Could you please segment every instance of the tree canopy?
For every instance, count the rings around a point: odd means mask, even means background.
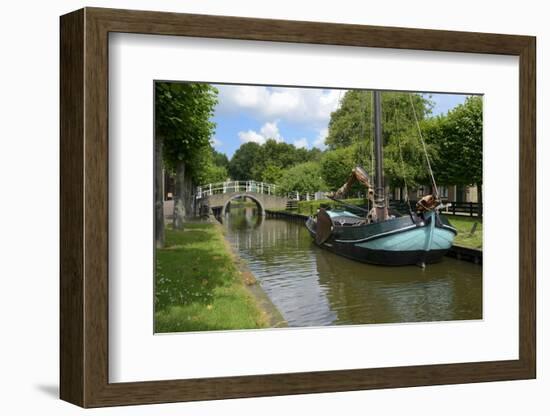
[[[356,158],[357,146],[355,145],[343,147],[330,151],[326,151],[321,159],[320,166],[323,180],[329,190],[334,191],[342,186],[350,174],[356,163]]]
[[[212,162],[217,166],[223,167],[227,169],[229,168],[229,160],[227,156],[223,153],[219,152],[212,148]]]
[[[381,94],[382,104],[382,135],[384,146],[384,156],[385,176],[390,184],[400,187],[406,179],[408,185],[415,185],[425,180],[426,174],[423,149],[419,140],[415,116],[421,121],[431,114],[433,103],[422,95],[414,93],[384,92]],[[326,184],[333,188],[337,183],[341,185],[353,167],[358,164],[363,166],[373,176],[373,137],[374,133],[372,91],[353,90],[346,93],[338,110],[332,113],[329,125],[329,133],[326,140],[328,148],[323,157],[324,165],[337,163],[341,169],[337,169],[324,173],[332,178],[325,178]],[[347,152],[335,153],[331,158],[330,153],[347,148]],[[345,158],[339,162],[335,161],[345,154]],[[436,149],[430,148],[428,153],[432,154]]]
[[[294,166],[289,169],[285,170],[280,179],[279,183],[279,192],[285,194],[289,192],[310,193],[325,190],[326,186],[323,180],[321,166],[319,162],[305,162]]]
[[[437,154],[433,161],[432,165],[437,182],[442,185],[463,185],[482,184],[482,135],[483,131],[482,108],[482,98],[478,96],[468,97],[465,103],[454,108],[445,115],[426,120],[422,123],[422,129],[427,141],[438,148]]]
[[[320,150],[309,150],[302,148],[296,148],[294,145],[270,139],[261,145],[253,142],[249,142],[241,145],[234,154],[229,163],[229,173],[232,179],[237,180],[246,180],[250,179],[260,181],[275,183],[282,177],[284,171],[289,168],[300,163],[318,159],[320,155]]]
[[[332,113],[329,124],[329,132],[325,142],[330,149],[345,147],[358,143],[362,145],[366,143],[369,147],[373,140],[373,91],[351,90],[344,95],[339,109]],[[417,117],[421,120],[430,114],[433,106],[432,102],[419,94],[414,93],[384,92],[381,94],[382,108],[383,139],[385,144],[390,137],[409,131],[415,124],[414,115],[410,104],[412,100]]]
[[[155,87],[155,129],[157,140],[163,140],[163,156],[165,164],[169,169],[173,169],[179,162],[185,162],[188,166],[200,165],[200,161],[206,153],[206,148],[210,153],[210,140],[216,126],[211,120],[217,100],[217,89],[208,84],[202,83],[188,83],[156,82]],[[197,166],[196,170],[191,168],[191,176],[196,177],[201,169]]]
[[[232,179],[237,180],[243,180],[252,179],[252,171],[258,162],[260,158],[261,145],[254,142],[249,142],[241,145],[237,151],[234,154],[229,163],[229,173]]]

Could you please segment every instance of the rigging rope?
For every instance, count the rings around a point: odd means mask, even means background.
[[[373,135],[371,139],[371,172],[371,176],[374,177],[375,171],[375,159],[374,138],[374,91],[371,91],[371,110],[370,125],[370,129],[373,133]],[[381,100],[382,98],[382,93],[381,95]]]
[[[359,142],[359,149],[356,155],[356,164],[362,167],[367,158],[366,157],[366,152],[367,146],[362,142],[366,141],[365,128],[365,124],[368,92],[363,92],[364,97],[361,103],[362,104],[361,113],[361,120]],[[368,174],[371,178],[373,177],[372,172],[372,160],[371,162],[371,168],[368,172]],[[367,206],[369,209],[370,202],[368,198],[368,190],[366,196],[367,202]]]
[[[397,137],[399,152],[403,181],[404,183],[405,201],[409,207],[409,210],[411,210],[410,204],[408,196],[408,189],[405,170],[405,166],[402,151],[401,140],[401,136],[398,131]],[[397,131],[398,119],[398,113],[396,109],[396,116],[395,114],[396,122],[396,129]]]
[[[410,102],[413,112],[414,117],[421,142],[422,144],[426,159],[430,176],[433,186],[436,200],[439,200],[438,190],[431,166],[427,150],[425,142],[423,138],[419,123],[412,99],[412,92],[409,95]]]

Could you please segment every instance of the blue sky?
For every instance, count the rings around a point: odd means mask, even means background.
[[[346,90],[302,88],[229,85],[215,85],[219,91],[219,102],[215,110],[214,121],[217,125],[213,140],[214,147],[219,151],[231,157],[241,144],[251,141],[262,144],[268,138],[272,138],[306,148],[317,147],[323,149],[331,112],[337,109]],[[444,113],[464,102],[467,96],[458,94],[433,94],[425,94],[434,102],[433,115]]]

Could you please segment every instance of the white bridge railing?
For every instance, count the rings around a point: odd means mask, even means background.
[[[276,195],[277,186],[273,184],[248,180],[250,181],[231,181],[208,184],[196,187],[196,198],[199,199],[216,194],[221,194],[237,192],[246,192],[272,195]]]
[[[310,192],[304,193],[294,192],[290,192],[286,194],[287,199],[293,201],[304,201],[319,200],[326,199],[326,193],[321,191],[316,191],[318,192]]]

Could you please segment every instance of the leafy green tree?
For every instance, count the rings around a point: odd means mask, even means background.
[[[223,166],[219,166],[212,164],[208,164],[205,169],[204,180],[199,183],[205,184],[210,183],[223,182],[228,179],[228,174],[227,169]]]
[[[308,161],[320,161],[323,153],[319,148],[314,147],[309,150],[307,150],[306,159]]]
[[[198,161],[206,148],[210,152],[210,140],[216,125],[211,121],[217,100],[217,89],[208,84],[196,83],[179,83],[157,82],[155,86],[155,126],[156,140],[160,143],[163,159],[168,169],[173,170],[175,174],[174,219],[174,228],[179,229],[183,228],[183,220],[186,213],[186,200],[191,201],[190,188],[186,183],[186,175],[193,179],[199,175],[202,167]],[[187,172],[186,165],[195,167]]]
[[[234,180],[244,180],[253,179],[252,175],[252,171],[255,165],[259,162],[261,147],[258,143],[248,142],[240,146],[234,154],[229,163],[229,175]]]
[[[320,163],[316,162],[307,162],[298,164],[287,170],[285,170],[279,182],[279,191],[284,194],[296,191],[302,193],[314,193],[314,192],[326,190],[326,186],[323,180]]]
[[[373,108],[372,91],[356,90],[351,90],[344,95],[340,108],[332,113],[329,125],[329,133],[326,139],[326,143],[330,149],[345,147],[358,143],[367,144],[369,148],[373,140]],[[418,119],[421,120],[431,113],[432,105],[431,101],[419,94],[414,93],[384,92],[380,95],[382,99],[382,114],[383,136],[384,144],[391,137],[411,130],[416,125],[411,105],[411,98]]]
[[[426,181],[427,173],[425,158],[415,118],[415,112],[420,122],[430,115],[433,103],[423,96],[415,93],[382,92],[382,132],[384,147],[384,173],[387,184],[395,186],[413,186]],[[329,149],[323,157],[324,164],[333,163],[343,168],[325,174],[333,177],[324,179],[333,188],[342,182],[356,164],[362,165],[374,177],[373,144],[374,125],[373,127],[372,91],[353,90],[346,93],[338,110],[332,113],[329,125],[329,133],[326,140]],[[331,152],[345,148],[349,150],[345,152],[346,158],[339,162],[331,159]],[[436,151],[435,146],[428,146],[428,153],[432,158]],[[350,167],[345,173],[344,165]],[[337,158],[339,153],[332,155]]]
[[[268,183],[278,183],[283,175],[284,169],[270,162],[264,169],[260,176],[261,181]]]
[[[357,163],[356,154],[357,150],[357,146],[348,146],[326,151],[321,159],[320,166],[322,179],[329,191],[334,191],[342,186],[345,182],[353,169]]]
[[[265,143],[261,145],[251,142],[243,144],[235,153],[229,163],[229,173],[233,180],[254,180],[275,183],[280,178],[283,171],[297,164],[314,160],[319,160],[321,151],[319,149],[309,150],[302,148],[296,148],[294,145],[283,142],[279,142],[273,139],[269,139]]]
[[[220,160],[219,155],[226,156],[216,152],[210,147],[204,147],[196,153],[195,157],[189,162],[187,166],[190,171],[194,172],[193,179],[194,183],[199,184],[205,184],[226,181],[229,176],[226,167],[215,162]]]
[[[223,167],[227,170],[229,167],[229,160],[226,154],[219,152],[212,148],[212,160],[214,165],[218,166]]]
[[[258,160],[251,172],[252,176],[252,179],[264,181],[268,182],[268,179],[272,179],[273,175],[274,167],[280,170],[288,168],[296,164],[307,160],[307,150],[303,149],[297,149],[294,145],[283,142],[278,142],[272,139],[268,139],[261,147]],[[267,168],[271,166],[269,170]]]
[[[483,130],[482,107],[482,98],[478,96],[468,97],[465,103],[456,107],[443,116],[436,117],[423,122],[422,127],[426,140],[438,149],[437,155],[434,159],[432,166],[438,183],[444,185],[476,185],[478,192],[478,201],[482,200],[483,169],[482,164],[482,136]]]

